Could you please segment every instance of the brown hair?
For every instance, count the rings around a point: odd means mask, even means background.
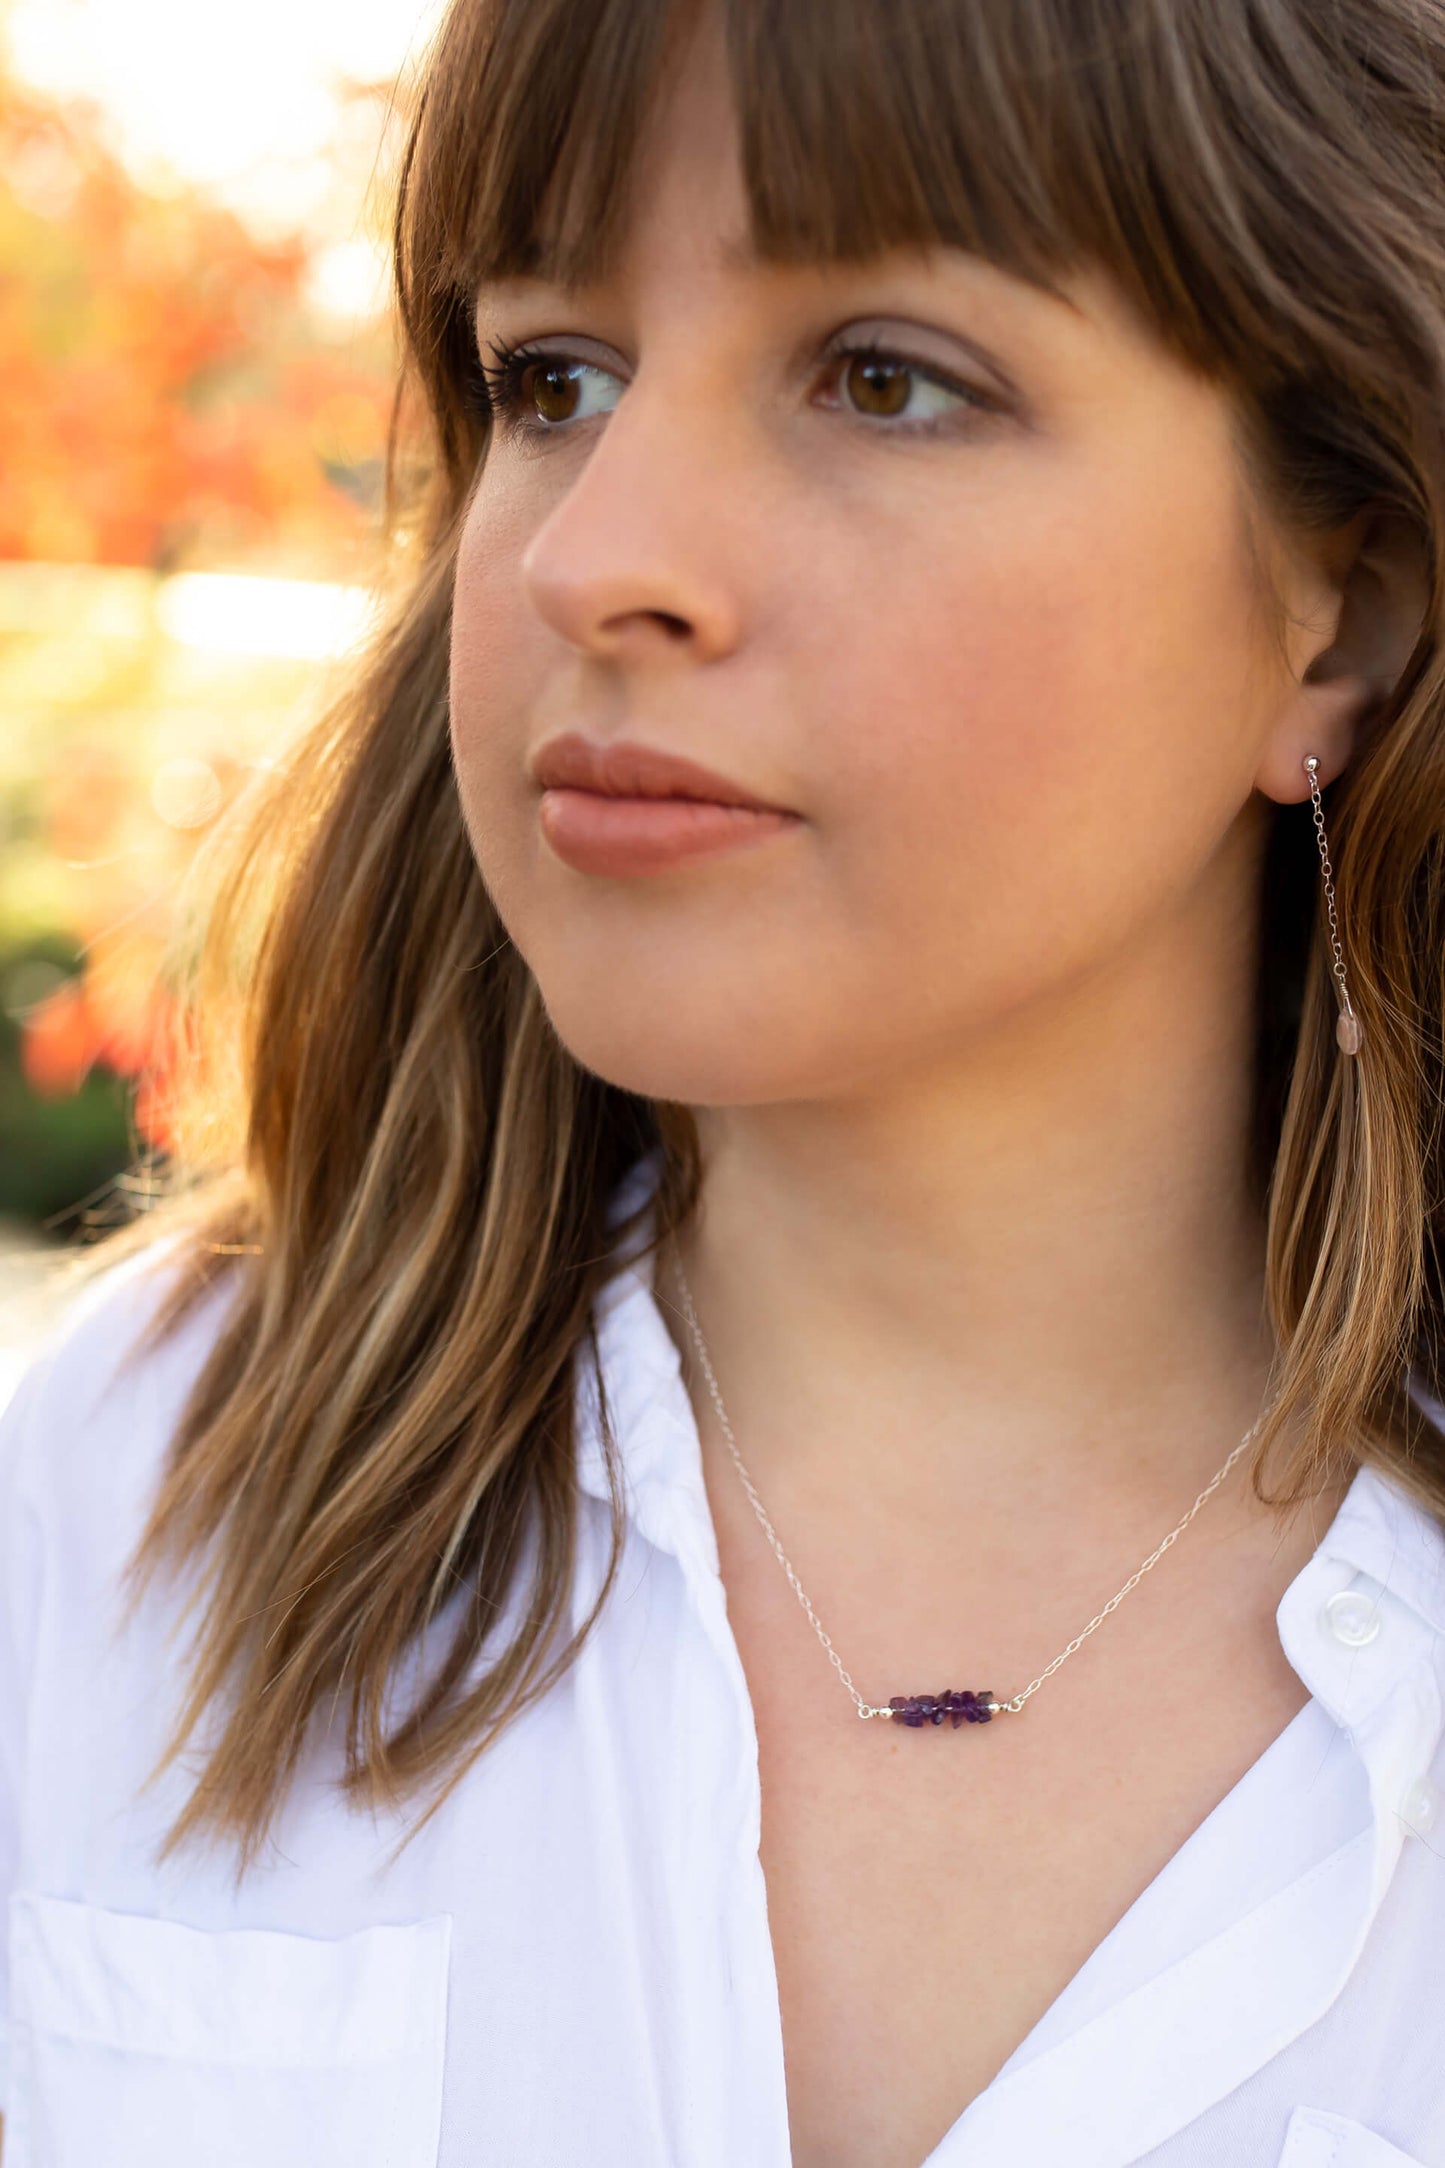
[[[591,1614],[549,1663],[574,1561],[573,1357],[597,1358],[590,1306],[609,1270],[608,1195],[641,1150],[661,1147],[656,1242],[695,1208],[700,1160],[689,1110],[617,1090],[570,1057],[484,888],[464,832],[448,750],[447,661],[454,551],[489,429],[468,314],[476,278],[537,270],[564,281],[601,272],[623,228],[630,153],[687,11],[664,0],[455,0],[422,70],[397,203],[395,260],[406,354],[390,453],[398,580],[389,615],[329,713],[245,803],[222,839],[213,906],[187,956],[183,1136],[151,1213],[85,1257],[86,1273],[168,1230],[177,1271],[136,1354],[165,1337],[222,1273],[234,1297],[174,1437],[131,1587],[207,1548],[203,1610],[172,1760],[209,1710],[221,1718],[200,1779],[165,1848],[206,1830],[255,1855],[321,1702],[345,1699],[347,1796],[441,1799],[504,1725],[570,1663],[612,1587],[621,1532],[613,1438],[613,1565]],[[1439,648],[1445,336],[1445,13],[1427,0],[722,0],[755,243],[765,260],[859,258],[894,244],[952,243],[1044,284],[1074,264],[1102,265],[1169,347],[1230,390],[1269,505],[1284,520],[1323,529],[1375,504],[1410,522],[1430,572],[1430,611],[1410,665],[1326,802],[1339,912],[1365,1053],[1340,1058],[1309,803],[1277,809],[1261,905],[1254,1183],[1268,1214],[1267,1294],[1281,1351],[1278,1395],[1252,1464],[1260,1499],[1293,1504],[1339,1454],[1381,1466],[1445,1519],[1445,1442],[1411,1411],[1404,1366],[1437,1385],[1445,1301],[1434,1237],[1441,1190],[1445,705]],[[387,1683],[421,1632],[445,1614],[442,1654],[403,1715],[389,1722]],[[1309,1419],[1267,1498],[1262,1468],[1303,1411]],[[495,1614],[520,1587],[517,1630],[491,1648]]]

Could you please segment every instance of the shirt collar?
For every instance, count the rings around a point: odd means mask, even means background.
[[[1282,1646],[1298,1674],[1337,1723],[1353,1728],[1368,1724],[1405,1674],[1436,1652],[1445,1632],[1445,1535],[1432,1515],[1393,1478],[1375,1467],[1361,1466],[1316,1550],[1285,1592],[1276,1612]]]

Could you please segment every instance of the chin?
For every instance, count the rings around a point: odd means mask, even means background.
[[[766,1022],[741,1023],[724,1002],[711,1001],[697,1014],[683,1013],[653,992],[632,1005],[625,997],[599,1002],[596,987],[560,994],[542,984],[543,1005],[559,1039],[578,1064],[614,1087],[651,1099],[690,1105],[758,1104],[797,1095],[798,1083]]]

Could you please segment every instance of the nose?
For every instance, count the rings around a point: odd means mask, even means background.
[[[756,540],[739,533],[746,492],[736,461],[725,458],[720,435],[696,419],[703,407],[657,381],[645,385],[639,373],[598,430],[573,482],[531,537],[520,560],[523,591],[544,622],[581,654],[618,661],[692,655],[695,660],[717,659],[737,645],[744,615],[736,571],[757,555]]]

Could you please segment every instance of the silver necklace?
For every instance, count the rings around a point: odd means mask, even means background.
[[[1108,1617],[1176,1541],[1254,1439],[1264,1418],[1260,1416],[1176,1525],[1121,1588],[1053,1661],[1021,1691],[1002,1701],[989,1690],[950,1689],[940,1693],[892,1697],[887,1706],[867,1703],[844,1667],[785,1554],[739,1454],[704,1343],[686,1276],[674,1247],[673,1262],[682,1291],[685,1313],[729,1450],[757,1518],[819,1640],[855,1704],[859,1718],[894,1718],[910,1728],[941,1724],[949,1716],[955,1729],[963,1722],[983,1723],[1002,1713],[1019,1714],[1030,1698]]]

